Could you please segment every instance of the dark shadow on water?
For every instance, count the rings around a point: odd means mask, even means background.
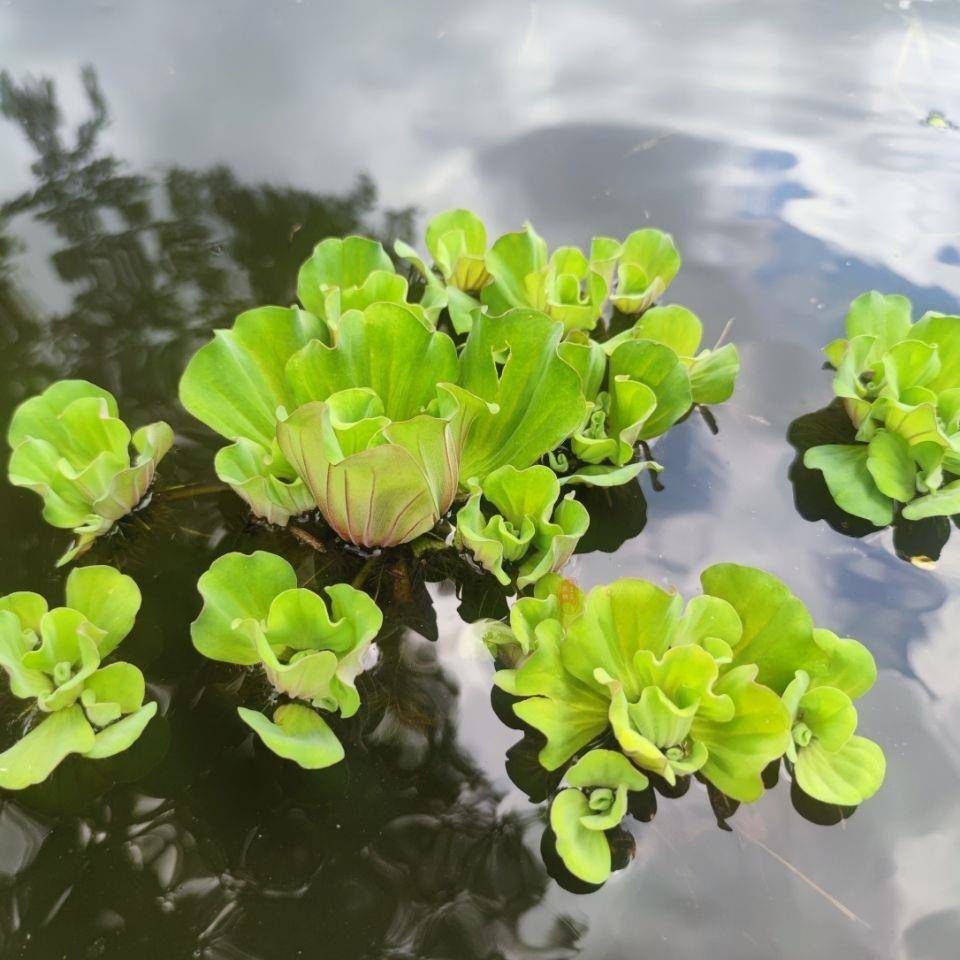
[[[834,530],[846,536],[859,539],[879,531],[872,523],[843,511],[833,500],[821,472],[807,468],[802,461],[807,448],[823,444],[850,444],[855,442],[855,431],[839,399],[835,399],[825,408],[796,418],[788,428],[787,439],[797,453],[789,468],[789,479],[793,486],[796,509],[804,519],[813,522],[823,520]],[[898,515],[892,524],[894,545],[897,555],[904,560],[923,559],[938,560],[950,536],[950,521],[944,517],[935,517],[917,521],[909,521]]]

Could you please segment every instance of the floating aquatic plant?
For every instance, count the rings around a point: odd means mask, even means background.
[[[679,595],[643,580],[623,579],[583,594],[557,577],[543,579],[534,596],[521,599],[512,607],[510,625],[488,625],[486,639],[516,666],[496,673],[495,684],[518,699],[513,712],[546,738],[538,759],[546,770],[560,770],[587,747],[611,748],[639,770],[675,784],[678,777],[696,774],[733,800],[752,803],[763,793],[762,771],[770,763],[786,755],[799,789],[824,802],[853,806],[872,795],[882,783],[885,765],[881,748],[854,734],[857,715],[850,702],[870,688],[877,672],[871,655],[860,643],[814,627],[808,611],[781,581],[763,571],[731,564],[717,564],[702,573],[703,594],[684,605]],[[572,815],[589,816],[585,796],[565,799],[562,811],[551,815],[560,854],[573,873],[590,882],[610,865],[599,841],[584,838]],[[558,825],[570,836],[580,837],[567,858]],[[582,855],[585,846],[593,851],[585,868]]]
[[[846,338],[833,341],[823,351],[836,370],[833,386],[856,430],[856,442],[851,444],[824,444],[807,449],[803,463],[809,468],[821,471],[832,497],[843,510],[881,527],[892,523],[898,511],[906,521],[960,513],[960,317],[930,312],[914,323],[908,298],[871,292],[863,294],[852,303],[846,318]]]
[[[154,477],[157,465],[173,444],[173,432],[167,423],[155,422],[132,432],[119,417],[116,400],[108,391],[81,379],[56,381],[41,394],[23,402],[15,411],[8,430],[8,442],[12,449],[8,472],[11,484],[31,489],[43,498],[43,517],[52,526],[72,530],[78,537],[57,563],[66,564],[90,547],[95,539],[111,530],[115,522],[135,509],[147,492]]]
[[[255,710],[240,706],[237,713],[271,751],[308,769],[326,768],[344,758],[343,747],[318,710],[352,717],[361,706],[354,679],[364,668],[364,656],[382,626],[382,613],[368,594],[344,583],[324,588],[330,605],[317,592],[297,586],[296,574],[288,562],[275,554],[259,551],[252,554],[230,553],[218,558],[197,582],[204,604],[190,631],[197,651],[210,659],[247,666],[259,665],[283,702],[273,710],[272,719]]]
[[[560,499],[561,485],[553,471],[543,465],[535,465],[521,471],[508,464],[494,471],[481,482],[474,483],[471,495],[456,517],[456,543],[469,549],[478,563],[493,574],[504,586],[511,582],[511,576],[503,564],[518,564],[517,587],[521,589],[558,570],[567,562],[589,525],[589,515],[585,507],[570,496]]]
[[[340,537],[365,548],[395,546],[425,533],[493,472],[507,464],[521,471],[545,459],[564,485],[617,485],[660,465],[636,457],[637,444],[662,433],[698,402],[720,402],[730,395],[738,366],[734,347],[699,352],[700,322],[684,308],[669,308],[603,346],[589,337],[614,289],[631,311],[641,311],[665,289],[680,263],[670,239],[656,231],[639,231],[623,242],[595,237],[589,258],[568,246],[550,255],[532,227],[500,238],[488,249],[485,225],[470,211],[451,210],[432,219],[425,234],[432,267],[402,242],[395,248],[422,276],[421,302],[409,302],[410,290],[379,243],[359,237],[322,240],[299,273],[298,294],[303,308],[266,307],[239,315],[232,330],[222,330],[192,358],[179,384],[181,401],[191,413],[231,442],[216,455],[215,470],[262,518],[281,525],[316,506]],[[445,316],[464,339],[458,345],[435,325]]]
[[[111,567],[98,565],[73,569],[66,581],[66,606],[49,609],[44,596],[23,590],[0,598],[0,666],[8,675],[11,693],[17,698],[34,701],[36,721],[20,740],[0,755],[0,787],[16,790],[44,781],[69,754],[78,753],[89,759],[103,759],[124,751],[138,738],[158,708],[155,702],[144,704],[145,684],[142,673],[135,665],[119,661],[105,662],[132,628],[142,599],[135,581]]]

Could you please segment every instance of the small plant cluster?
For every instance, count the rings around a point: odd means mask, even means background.
[[[807,609],[780,580],[758,569],[720,563],[702,572],[703,594],[684,605],[681,596],[644,580],[625,578],[582,594],[573,584],[554,576],[541,579],[534,594],[513,604],[509,625],[495,621],[486,625],[485,640],[510,667],[496,672],[494,684],[515,698],[513,713],[545,738],[538,760],[547,771],[562,772],[564,785],[552,800],[550,818],[558,854],[572,874],[590,884],[604,883],[612,869],[609,832],[620,825],[629,808],[629,795],[649,789],[652,775],[673,786],[678,778],[696,775],[736,802],[754,802],[764,793],[763,771],[783,757],[799,789],[824,803],[853,807],[877,792],[886,773],[883,752],[874,742],[857,735],[856,700],[870,689],[877,675],[873,658],[863,644],[814,626]]]
[[[58,565],[66,564],[88,549],[95,539],[109,531],[116,521],[136,508],[152,483],[157,465],[173,444],[173,432],[166,422],[155,422],[132,432],[119,417],[117,402],[109,392],[84,380],[57,380],[41,394],[24,402],[15,411],[7,434],[12,451],[8,471],[10,483],[36,491],[43,499],[43,518],[53,526],[72,530],[78,537],[61,558]],[[136,453],[131,460],[130,444]]]
[[[32,702],[30,730],[17,742],[0,755],[0,787],[16,790],[41,782],[70,754],[77,753],[91,759],[103,759],[124,751],[138,738],[158,708],[156,702],[144,703],[145,681],[141,671],[132,664],[114,660],[104,664],[132,628],[142,600],[136,582],[111,567],[96,565],[73,570],[66,581],[66,606],[49,609],[44,596],[23,590],[0,598],[0,667],[7,673],[12,695]]]
[[[823,350],[836,373],[832,384],[856,431],[855,443],[815,445],[806,451],[803,462],[807,467],[821,471],[831,495],[840,508],[879,527],[890,525],[898,514],[908,521],[960,513],[960,317],[930,312],[914,323],[910,302],[906,297],[868,292],[854,300],[846,317],[846,338],[835,340]]]
[[[275,554],[259,551],[252,554],[230,553],[218,558],[197,582],[204,606],[190,629],[194,646],[203,656],[228,663],[261,668],[282,703],[276,706],[271,719],[260,712],[239,706],[239,717],[252,728],[268,749],[306,769],[322,769],[343,759],[344,749],[318,711],[339,712],[344,719],[354,715],[361,705],[354,681],[364,667],[364,658],[382,625],[382,612],[365,592],[343,583],[324,588],[330,604],[312,590],[298,587],[296,574],[288,562]]]

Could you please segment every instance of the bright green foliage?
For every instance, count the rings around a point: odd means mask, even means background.
[[[833,678],[813,682],[804,670],[799,670],[783,694],[791,719],[791,739],[787,751],[787,757],[793,765],[794,776],[799,787],[807,794],[822,802],[854,807],[874,794],[882,784],[886,765],[882,749],[872,741],[856,735],[857,713],[852,701],[857,692],[841,689],[842,678],[837,686],[831,685]]]
[[[363,310],[375,302],[388,302],[406,304],[426,326],[433,326],[421,308],[407,303],[408,286],[405,278],[396,273],[393,263],[380,243],[360,236],[350,236],[345,238],[328,238],[317,244],[310,258],[302,265],[298,275],[297,295],[304,308],[325,323],[331,331],[337,331],[342,314],[349,310]]]
[[[92,759],[107,758],[125,750],[138,738],[158,708],[155,702],[144,704],[145,682],[139,668],[124,662],[102,663],[132,629],[142,598],[135,582],[110,566],[88,566],[73,570],[66,582],[66,606],[49,609],[45,598],[33,592],[16,592],[0,598],[0,666],[7,674],[13,696],[34,700],[39,722],[19,741],[0,755],[0,787],[17,790],[43,781],[65,757],[74,752]]]
[[[351,717],[361,706],[354,679],[364,668],[364,656],[382,626],[382,614],[373,600],[363,592],[343,583],[324,588],[330,603],[311,590],[297,587],[296,575],[289,563],[275,554],[259,551],[252,554],[230,553],[218,558],[197,583],[205,604],[191,627],[192,642],[199,652],[210,659],[242,665],[260,665],[275,690],[295,702],[278,707],[271,721],[255,711],[239,707],[240,716],[272,751],[309,769],[325,767],[342,760],[343,748],[323,719],[311,707]]]
[[[679,270],[682,261],[670,235],[654,229],[647,228],[636,231],[626,238],[621,247],[617,269],[617,284],[613,302],[617,309],[624,313],[632,314],[643,312],[663,294]]]
[[[557,852],[570,872],[587,883],[602,884],[611,874],[611,854],[606,832],[619,826],[627,811],[629,792],[647,790],[649,780],[621,753],[612,750],[594,749],[579,759],[566,773],[565,780],[569,786],[561,790],[553,800],[550,811],[550,824],[556,838]]]
[[[361,312],[353,309],[340,316],[335,344],[330,347],[328,329],[312,315],[296,309],[265,308],[241,315],[232,331],[222,331],[190,361],[181,381],[180,398],[189,411],[235,443],[218,454],[217,473],[249,502],[255,513],[283,524],[291,516],[316,506],[341,537],[364,546],[385,546],[411,539],[431,528],[450,505],[457,488],[459,449],[451,418],[427,415],[426,408],[437,401],[437,384],[457,378],[458,366],[455,345],[446,335],[428,330],[405,305],[376,302]]]
[[[702,338],[702,323],[693,312],[679,305],[650,307],[636,322],[632,328],[606,341],[602,346],[608,354],[613,354],[622,343],[633,341],[650,341],[670,348],[679,360],[687,374],[691,401],[695,404],[713,405],[725,402],[732,394],[740,366],[738,351],[732,343],[712,349],[700,349]]]
[[[538,464],[520,471],[508,464],[490,473],[481,483],[475,483],[467,503],[458,511],[456,521],[458,545],[469,549],[477,562],[506,586],[512,578],[504,567],[504,562],[518,564],[517,586],[521,589],[560,569],[569,559],[589,524],[589,515],[585,507],[569,495],[558,503],[561,487],[556,475],[547,467]]]
[[[329,343],[328,326],[311,314],[295,308],[264,307],[240,314],[231,330],[217,330],[212,341],[201,348],[191,359],[179,383],[180,402],[191,414],[232,443],[219,451],[215,460],[216,474],[248,503],[255,514],[273,523],[285,524],[290,517],[305,512],[314,504],[309,490],[280,452],[276,437],[278,411],[291,411],[297,404],[285,373],[287,361],[310,343]]]
[[[597,325],[608,297],[612,266],[620,247],[616,240],[600,237],[594,238],[589,257],[575,246],[559,247],[550,255],[545,242],[528,223],[523,230],[502,236],[493,244],[486,258],[487,269],[495,281],[482,290],[482,301],[492,314],[501,314],[512,308],[531,307],[562,323],[567,330],[591,330]]]
[[[560,355],[564,327],[533,310],[513,310],[499,317],[478,315],[460,356],[460,371],[456,386],[446,386],[446,395],[458,407],[455,417],[459,435],[464,438],[459,480],[464,487],[472,478],[482,479],[500,466],[511,464],[520,470],[535,463],[540,457],[559,446],[583,421],[587,407],[578,372]]]
[[[703,572],[704,593],[684,606],[679,596],[643,580],[625,579],[592,590],[584,599],[557,578],[515,606],[509,629],[517,642],[519,667],[497,673],[496,685],[521,699],[514,708],[516,715],[547,737],[539,761],[548,770],[558,769],[599,738],[609,738],[633,764],[675,783],[677,776],[697,773],[736,801],[753,802],[763,793],[761,770],[791,749],[791,714],[780,698],[800,670],[817,688],[835,688],[851,698],[863,694],[873,682],[875,667],[871,656],[861,644],[815,628],[805,608],[778,579],[760,570],[720,563]],[[488,629],[487,641],[498,646],[506,642],[504,630]],[[879,786],[879,779],[868,771],[861,782]]]
[[[912,323],[910,302],[904,296],[864,293],[852,303],[846,319],[847,338],[832,342],[824,351],[836,371],[833,383],[835,395],[841,398],[857,432],[855,444],[828,444],[809,448],[804,457],[805,466],[821,471],[833,498],[842,509],[882,527],[892,522],[901,504],[904,519],[913,520],[960,513],[960,317],[929,313]]]
[[[110,530],[115,522],[135,509],[145,495],[153,479],[157,465],[173,444],[173,432],[167,423],[155,422],[132,432],[119,417],[116,399],[107,391],[84,380],[62,380],[51,385],[43,393],[22,403],[15,411],[8,432],[8,441],[13,451],[9,465],[10,483],[34,490],[44,500],[43,518],[54,527],[72,530],[78,537],[58,563],[64,565],[89,548],[93,541]]]
[[[532,227],[500,237],[488,250],[485,225],[471,212],[459,209],[438,214],[427,226],[426,239],[433,266],[399,241],[395,249],[422,275],[425,286],[420,303],[406,302],[410,290],[379,243],[359,237],[323,240],[300,271],[297,290],[304,308],[266,307],[240,314],[231,330],[220,330],[191,360],[180,382],[180,400],[191,413],[231,442],[216,455],[216,474],[246,500],[255,514],[280,525],[316,506],[340,537],[365,548],[400,545],[430,530],[470,488],[506,464],[522,470],[544,460],[565,485],[615,486],[658,464],[633,458],[637,442],[659,436],[698,402],[720,402],[730,395],[738,364],[734,347],[699,352],[700,321],[678,306],[642,314],[633,330],[602,344],[590,338],[618,281],[631,310],[645,308],[666,286],[680,262],[668,238],[656,231],[638,231],[623,244],[607,236],[594,238],[588,256],[571,246],[550,253]],[[441,319],[465,337],[459,347],[435,326]]]

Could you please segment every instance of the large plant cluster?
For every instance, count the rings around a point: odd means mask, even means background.
[[[479,550],[478,561],[488,567],[491,539],[500,543],[501,560],[520,560],[536,538],[535,554],[567,555],[586,527],[582,511],[564,499],[558,522],[539,502],[494,524],[476,497],[494,486],[515,499],[530,485],[608,485],[624,483],[655,463],[636,457],[639,445],[664,433],[697,403],[718,403],[730,397],[738,369],[737,349],[700,350],[701,322],[684,307],[646,309],[665,291],[681,260],[669,236],[654,230],[638,231],[623,242],[595,237],[589,256],[570,246],[549,252],[532,227],[498,238],[488,249],[484,224],[468,211],[456,210],[436,216],[425,231],[433,268],[401,242],[395,249],[413,264],[417,295],[378,242],[360,237],[323,240],[300,270],[297,289],[300,306],[260,308],[241,315],[230,330],[222,330],[191,359],[180,384],[180,399],[191,413],[231,442],[216,455],[216,471],[263,519],[279,524],[316,507],[341,538],[361,547],[388,547],[410,541],[433,528],[458,500],[469,499],[458,525],[462,545]],[[617,336],[607,337],[611,305],[638,318]],[[567,538],[557,551],[545,542],[555,535]]]
[[[261,520],[280,528],[321,519],[351,552],[368,554],[418,541],[408,553],[418,557],[438,544],[463,553],[517,597],[506,621],[483,621],[483,634],[502,665],[494,680],[531,736],[540,736],[539,763],[557,784],[548,814],[560,859],[583,882],[601,884],[614,868],[610,844],[638,793],[695,776],[737,803],[758,800],[771,765],[784,761],[798,789],[821,802],[852,807],[875,793],[884,777],[884,753],[858,734],[855,701],[871,687],[877,670],[866,647],[820,628],[782,582],[759,570],[722,563],[703,572],[703,593],[689,602],[645,580],[623,579],[584,594],[560,573],[591,524],[577,488],[629,484],[644,470],[660,470],[647,447],[697,406],[728,400],[740,367],[734,345],[702,350],[702,323],[684,306],[656,305],[677,273],[681,259],[669,235],[650,229],[551,251],[531,226],[489,242],[484,224],[467,210],[435,216],[425,231],[430,263],[402,241],[394,246],[405,273],[378,242],[361,237],[322,240],[298,273],[297,304],[247,310],[193,354],[179,384],[182,406],[228,442],[213,460],[217,475]],[[202,606],[191,628],[192,645],[206,658],[246,668],[265,695],[237,712],[266,748],[308,770],[327,768],[345,757],[339,726],[362,707],[358,677],[373,661],[384,614],[358,580],[313,590],[280,555],[259,551],[223,554],[198,580]],[[899,501],[918,516],[947,511],[960,481],[947,481],[960,463],[960,353],[954,319],[932,314],[912,326],[905,301],[872,295],[853,304],[846,340],[827,349],[838,368],[836,386],[860,432],[856,447],[818,447],[807,454],[842,503],[880,523]],[[0,756],[0,786],[15,790],[39,783],[71,752],[96,760],[129,748],[156,711],[137,666],[106,660],[132,627],[141,598],[135,582],[110,566],[84,566],[69,575],[65,607],[49,610],[42,596],[19,592],[0,599],[0,660],[14,696],[31,702],[27,734]],[[62,562],[73,559],[145,501],[158,463],[173,444],[171,427],[159,422],[130,433],[111,394],[85,381],[67,379],[19,406],[10,427],[10,480],[42,495],[45,519],[78,535]],[[293,532],[332,552],[309,533],[297,525]]]
[[[868,292],[854,300],[846,317],[846,337],[830,343],[824,351],[835,372],[833,391],[842,402],[856,433],[854,443],[817,445],[805,451],[804,465],[822,472],[831,495],[841,509],[881,527],[890,524],[898,513],[907,521],[960,513],[960,317],[929,312],[914,323],[910,302],[906,297]]]

